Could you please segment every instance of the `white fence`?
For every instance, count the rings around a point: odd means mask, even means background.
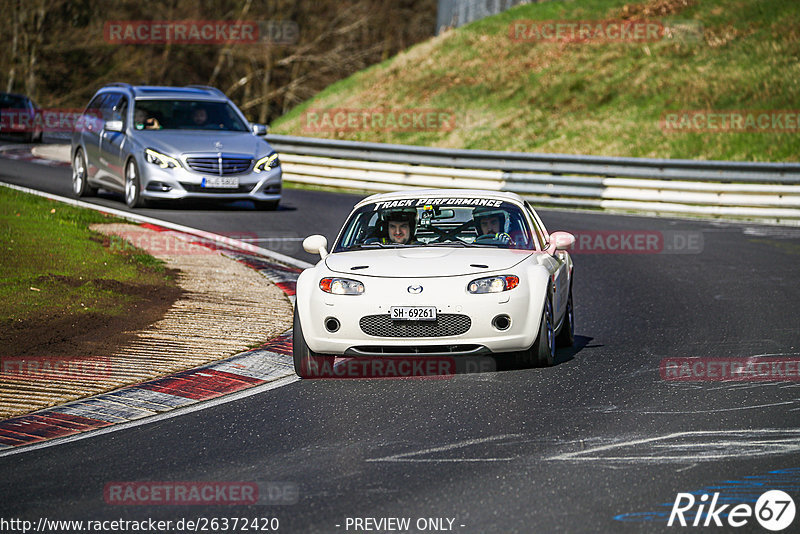
[[[597,208],[609,210],[747,219],[800,225],[800,163],[758,163],[630,158],[440,149],[436,148],[270,135],[266,138],[280,153],[285,180],[299,183],[378,192],[420,188],[474,188],[517,192],[537,205]]]

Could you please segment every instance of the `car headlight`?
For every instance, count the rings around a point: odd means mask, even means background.
[[[519,277],[512,275],[501,275],[473,280],[467,286],[468,292],[474,294],[497,293],[513,289],[519,285]]]
[[[176,168],[181,166],[178,160],[169,156],[160,153],[152,149],[145,149],[145,160],[149,163],[155,164],[165,169],[168,168]]]
[[[364,286],[361,282],[354,280],[342,278],[324,278],[320,280],[319,286],[324,292],[339,295],[359,295],[364,293]]]
[[[273,153],[268,156],[262,158],[258,160],[255,164],[254,168],[254,172],[258,173],[273,168],[280,166],[280,162],[277,153]]]

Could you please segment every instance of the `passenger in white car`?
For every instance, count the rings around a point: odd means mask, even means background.
[[[482,208],[478,207],[473,212],[473,217],[478,235],[478,242],[490,239],[498,241],[502,243],[513,244],[511,237],[506,229],[506,213],[504,210],[495,208]]]

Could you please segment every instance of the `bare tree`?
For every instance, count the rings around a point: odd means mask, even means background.
[[[271,121],[332,83],[386,58],[412,44],[432,36],[435,28],[436,0],[206,0],[199,2],[188,0],[115,0],[113,13],[105,0],[8,0],[8,16],[0,19],[0,32],[9,52],[0,56],[0,86],[33,93],[46,105],[81,106],[102,84],[118,81],[169,85],[206,84],[221,88],[249,115],[261,122]],[[104,26],[109,20],[124,21],[155,20],[222,20],[257,21],[293,25],[298,31],[295,42],[274,42],[267,38],[258,43],[216,44],[110,44],[104,35]]]

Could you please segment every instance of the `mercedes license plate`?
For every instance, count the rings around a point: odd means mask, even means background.
[[[238,188],[239,184],[238,177],[229,177],[223,176],[221,177],[204,177],[202,181],[201,186],[205,188]]]

